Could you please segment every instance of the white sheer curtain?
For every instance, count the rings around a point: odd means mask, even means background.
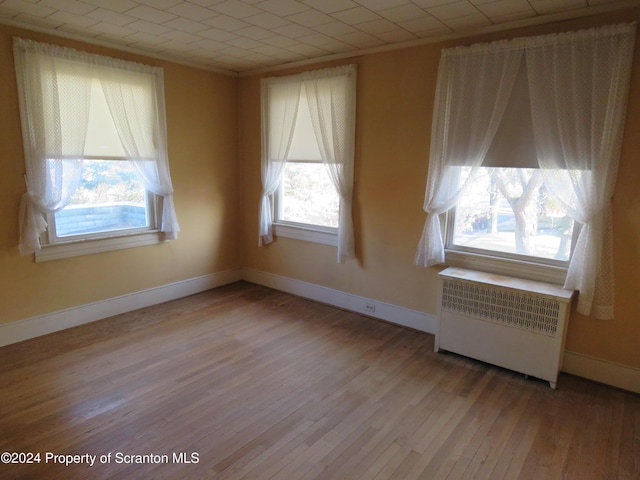
[[[163,76],[162,69],[113,59],[105,58],[103,63],[110,68],[103,68],[99,76],[107,103],[127,158],[133,161],[137,172],[146,189],[163,198],[161,230],[169,241],[175,239],[180,230],[173,202],[173,188],[169,168],[166,141],[166,130]]]
[[[168,239],[175,239],[179,230],[172,199],[173,192],[169,172],[166,143],[166,133],[162,70],[155,68],[47,44],[14,38],[14,53],[24,145],[27,191],[20,203],[20,254],[28,254],[40,250],[40,236],[47,228],[45,216],[64,208],[73,195],[80,177],[85,150],[91,106],[91,87],[93,79],[101,79],[109,108],[128,159],[135,162],[138,172],[147,189],[164,198],[162,230]]]
[[[289,152],[295,128],[301,89],[301,83],[295,80],[287,79],[270,78],[262,80],[261,91],[261,99],[262,153],[261,164],[262,188],[259,221],[259,245],[265,245],[273,242],[273,225],[271,197],[278,188],[282,174]]]
[[[45,217],[46,213],[53,213],[65,207],[75,191],[80,175],[88,122],[91,87],[89,72],[90,66],[77,63],[73,53],[68,50],[27,40],[15,38],[13,44],[17,82],[18,86],[25,158],[27,192],[23,196],[20,203],[19,220],[20,235],[19,250],[24,255],[40,250],[40,236],[47,228]]]
[[[635,38],[635,25],[617,25],[564,34],[534,38],[526,53],[534,129],[538,159],[547,187],[563,203],[571,217],[583,225],[568,269],[565,288],[579,290],[578,312],[604,319],[613,318],[613,276],[611,203],[617,174]]]
[[[304,85],[314,130],[323,162],[327,168],[330,178],[340,197],[340,206],[338,244],[338,262],[343,263],[346,259],[355,257],[353,222],[352,217],[352,198],[354,174],[355,103],[356,87],[356,65],[340,67],[304,73]]]
[[[355,256],[352,211],[352,204],[354,156],[356,79],[356,65],[343,66],[307,72],[296,75],[263,79],[261,100],[262,108],[262,188],[259,227],[259,246],[273,242],[271,197],[278,188],[290,150],[295,131],[299,102],[306,101],[311,115],[314,132],[322,160],[326,166],[332,182],[340,198],[340,207],[338,235],[338,263]]]
[[[611,208],[610,202],[616,178],[629,85],[635,35],[635,23],[573,32],[443,50],[439,72],[433,120],[430,160],[424,209],[429,214],[416,255],[416,265],[429,266],[444,262],[444,248],[438,215],[454,207],[465,185],[454,175],[459,165],[475,167],[481,165],[508,101],[519,68],[526,68],[537,159],[548,189],[565,205],[570,216],[583,225],[569,265],[565,288],[579,290],[578,312],[600,318],[613,318],[613,282]],[[526,67],[519,67],[524,54]]]
[[[428,176],[423,210],[428,214],[415,258],[415,263],[425,267],[444,263],[445,256],[439,215],[454,207],[464,189],[474,177],[477,167],[481,166],[501,121],[518,72],[523,53],[514,49],[497,51],[493,44],[443,50],[439,66],[432,130]],[[464,183],[460,181],[460,166],[472,167],[471,173]],[[504,46],[506,41],[498,44]]]

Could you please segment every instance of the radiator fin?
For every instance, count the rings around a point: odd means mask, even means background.
[[[442,305],[443,309],[474,317],[483,320],[510,326],[536,333],[554,337],[556,333],[560,308],[560,303],[557,299],[536,294],[530,294],[505,288],[451,279],[444,279]]]

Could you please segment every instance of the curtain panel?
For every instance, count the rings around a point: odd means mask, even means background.
[[[533,131],[537,161],[548,188],[566,208],[570,216],[582,226],[569,266],[564,288],[579,291],[578,312],[604,319],[613,318],[613,283],[611,203],[619,159],[629,86],[636,24],[623,24],[572,32],[524,38],[443,50],[439,67],[432,131],[428,178],[423,209],[428,214],[414,262],[425,267],[445,262],[439,215],[454,207],[469,182],[461,183],[456,174],[460,165],[475,167],[481,166],[511,94],[518,70],[525,67],[530,99]]]
[[[306,72],[294,76],[263,78],[261,88],[262,124],[262,189],[259,226],[259,246],[273,242],[272,226],[273,222],[271,199],[279,185],[284,167],[288,158],[295,129],[299,102],[306,101],[310,112],[317,146],[332,183],[340,198],[337,259],[339,263],[355,256],[352,210],[352,200],[354,176],[356,77],[356,65],[350,65]]]
[[[20,253],[24,255],[40,251],[40,236],[47,228],[46,215],[59,211],[67,205],[77,187],[85,154],[91,99],[91,84],[94,79],[99,79],[120,139],[126,153],[124,159],[133,161],[140,177],[147,189],[163,198],[163,218],[161,229],[168,239],[176,239],[179,228],[172,197],[173,192],[168,163],[166,140],[166,126],[162,69],[14,37],[13,45],[24,146],[27,191],[21,199],[19,215],[20,225]]]

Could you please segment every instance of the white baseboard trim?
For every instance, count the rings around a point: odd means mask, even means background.
[[[242,279],[246,281],[289,293],[340,308],[369,316],[424,332],[435,334],[436,330],[436,316],[407,308],[352,294],[291,278],[251,269],[243,268],[242,273]]]
[[[0,325],[0,347],[109,317],[134,310],[180,298],[238,281],[242,279],[242,270],[237,268],[177,282],[84,305]]]
[[[598,358],[571,351],[565,351],[562,371],[571,374],[636,393],[640,393],[640,368],[633,367],[612,362]]]

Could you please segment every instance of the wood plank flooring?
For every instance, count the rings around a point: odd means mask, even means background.
[[[0,452],[40,453],[40,464],[0,464],[0,479],[283,479],[402,479],[601,479],[638,480],[640,476],[640,396],[562,374],[555,392],[546,383],[455,355],[433,353],[433,337],[255,285],[240,283],[13,345],[0,349]],[[95,465],[52,463],[65,458],[50,455],[95,456]]]

